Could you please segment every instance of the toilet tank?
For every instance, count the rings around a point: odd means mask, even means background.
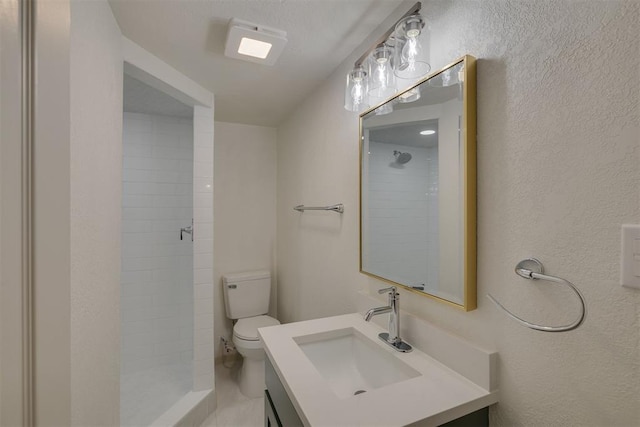
[[[227,317],[231,319],[237,319],[267,314],[269,307],[271,278],[269,271],[252,271],[240,273],[223,275],[223,289],[225,300],[225,305]]]

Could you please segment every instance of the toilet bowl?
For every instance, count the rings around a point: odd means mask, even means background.
[[[253,398],[262,396],[265,388],[264,363],[265,353],[257,332],[258,328],[281,324],[278,320],[267,315],[270,295],[270,273],[266,271],[253,271],[242,273],[223,275],[223,287],[227,317],[235,321],[232,340],[243,359],[242,365],[238,378],[239,389],[245,396]]]
[[[257,329],[261,327],[272,326],[280,324],[278,320],[265,315],[241,319],[234,325],[233,336],[233,341],[239,354],[243,357],[242,366],[238,378],[238,382],[240,390],[246,397],[262,397],[265,387],[265,369],[264,365],[265,353],[262,343],[258,336]]]

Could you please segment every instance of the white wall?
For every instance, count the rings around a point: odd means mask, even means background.
[[[193,243],[194,293],[194,365],[193,369],[194,377],[193,388],[195,392],[214,388],[214,321],[213,242],[213,189],[214,122],[213,97],[211,97],[211,105],[206,107],[198,105],[194,107],[193,128],[194,157],[193,170],[194,239]],[[216,405],[208,405],[208,412],[212,412]]]
[[[251,270],[264,269],[272,271],[272,293],[270,314],[275,316],[277,312],[275,294],[277,279],[275,275],[276,227],[276,130],[273,128],[221,122],[215,122],[216,138],[214,160],[214,248],[215,256],[214,263],[215,339],[216,357],[220,357],[219,346],[221,336],[231,339],[232,323],[226,316],[221,280],[221,275]]]
[[[432,62],[435,70],[466,53],[479,57],[478,68],[478,309],[468,313],[402,291],[402,308],[483,346],[499,351],[500,403],[491,410],[491,425],[639,425],[640,361],[640,292],[619,286],[620,223],[640,223],[639,118],[639,4],[631,2],[528,2],[489,0],[481,2],[459,1],[425,3],[425,14],[431,18]],[[342,110],[344,77],[361,51],[356,52],[278,128],[278,297],[280,320],[291,321],[355,311],[353,294],[359,289],[375,290],[384,284],[358,273],[358,116]],[[522,280],[512,272],[516,262],[529,255],[542,259],[549,273],[565,277],[581,287],[589,305],[588,319],[578,331],[562,334],[540,333],[523,328],[497,310],[483,295],[490,292],[520,314],[536,322],[561,323],[572,320],[577,306],[570,294]],[[298,203],[319,204],[344,202],[345,214],[296,212],[290,209]]]
[[[53,2],[39,2],[35,10],[36,17],[35,48],[36,55],[34,84],[36,93],[33,156],[33,218],[32,222],[33,236],[32,258],[33,298],[34,357],[33,362],[34,377],[47,380],[35,380],[33,395],[34,416],[36,420],[45,420],[52,425],[70,425],[72,421],[72,370],[71,291],[71,232],[70,169],[71,153],[70,116],[74,107],[70,104],[73,88],[70,84],[70,24],[71,14],[69,1],[61,0]]]
[[[401,18],[414,3],[405,0],[375,31],[363,45],[341,64],[333,75],[292,112],[291,116],[278,127],[278,164],[277,183],[278,191],[277,212],[278,306],[280,320],[286,322],[316,318],[355,311],[355,295],[357,290],[365,287],[369,280],[359,272],[359,175],[358,116],[344,110],[344,78],[353,67],[354,61],[384,33]],[[314,206],[335,204],[343,202],[345,211],[343,215],[319,211],[296,212],[291,208],[300,204]],[[376,125],[384,123],[384,115],[376,118]]]
[[[119,421],[119,350],[120,343],[119,308],[121,178],[122,134],[122,60],[120,32],[107,1],[71,1],[71,137],[70,168],[71,226],[70,235],[71,247],[71,424],[80,426],[93,425],[117,425]]]
[[[39,425],[117,425],[119,421],[119,357],[119,304],[122,114],[122,42],[120,32],[106,1],[39,1],[36,10],[36,116],[34,166],[34,237],[34,327],[35,415]],[[213,112],[208,108],[202,108],[211,122],[203,134],[212,136]],[[21,415],[3,409],[3,419],[15,420]],[[213,95],[208,93],[207,106],[213,107]],[[207,377],[212,387],[214,378],[211,372]],[[3,202],[7,195],[3,186]],[[7,236],[3,231],[3,246]],[[3,376],[11,381],[18,378]],[[5,157],[3,138],[3,162]]]
[[[0,281],[0,360],[0,425],[25,425],[23,418],[23,354],[22,347],[24,331],[21,325],[23,320],[23,296],[22,291],[24,270],[22,266],[23,248],[22,226],[23,210],[21,199],[23,189],[21,181],[23,164],[22,151],[22,129],[21,118],[22,110],[21,87],[21,57],[20,16],[19,1],[15,0],[7,1],[0,1],[0,91],[2,95],[0,99]]]

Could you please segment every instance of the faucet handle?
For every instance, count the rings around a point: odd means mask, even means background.
[[[378,293],[381,294],[388,292],[392,295],[398,294],[397,293],[397,288],[394,286],[390,286],[392,287],[385,288],[378,290]]]

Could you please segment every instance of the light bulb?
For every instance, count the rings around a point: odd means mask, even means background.
[[[403,64],[407,64],[402,69],[415,70],[415,63],[416,57],[418,53],[417,44],[417,39],[414,37],[408,37],[407,41],[404,46],[402,50],[402,58]]]
[[[421,33],[420,28],[421,22],[417,20],[414,20],[407,22],[406,31],[406,42],[402,50],[402,61],[406,64],[405,68],[411,71],[415,70],[416,59],[419,53],[419,44],[418,37]]]
[[[362,103],[363,95],[362,79],[354,79],[354,83],[353,87],[351,91],[351,95],[353,100],[354,105],[359,105]]]
[[[345,93],[345,109],[356,112],[364,109],[368,102],[368,80],[366,71],[361,67],[357,67],[349,73],[347,77],[347,83]]]
[[[370,77],[368,91],[369,89],[369,98],[372,104],[377,104],[394,95],[396,91],[396,84],[395,75],[391,66],[391,58],[394,53],[393,48],[385,45],[381,45],[372,52],[368,60],[369,74]]]
[[[385,68],[384,63],[386,60],[385,61],[379,64],[376,71],[376,77],[381,87],[382,86],[386,86],[386,81]]]
[[[443,86],[449,86],[452,84],[451,81],[451,71],[452,70],[448,69],[444,71],[442,75]]]
[[[430,66],[428,63],[428,51],[429,43],[426,22],[422,16],[417,14],[406,17],[397,23],[394,38],[396,45],[396,60],[394,63],[394,71],[397,76],[404,79],[417,79],[427,74],[430,70]]]

